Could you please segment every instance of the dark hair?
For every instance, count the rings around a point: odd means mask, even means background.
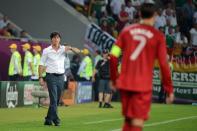
[[[144,3],[143,5],[142,3],[140,10],[141,14],[141,18],[144,19],[153,17],[155,12],[156,12],[156,9],[155,4],[151,3]]]
[[[100,50],[96,50],[96,53],[100,55],[101,53],[101,51]]]
[[[102,52],[102,54],[108,54],[110,52],[106,49],[105,48]]]
[[[59,36],[61,39],[61,36],[59,32],[52,32],[50,35],[50,37],[51,39],[57,36]]]

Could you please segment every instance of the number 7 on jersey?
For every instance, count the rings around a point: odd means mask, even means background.
[[[134,51],[131,55],[130,58],[132,61],[136,60],[143,49],[147,42],[147,38],[146,40],[145,36],[139,35],[134,35],[133,38],[133,40],[138,41],[139,41],[139,43],[135,50]]]

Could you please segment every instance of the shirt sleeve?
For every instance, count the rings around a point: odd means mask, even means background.
[[[47,50],[44,49],[43,52],[42,57],[41,55],[40,65],[45,66],[47,58]]]
[[[166,43],[165,38],[162,34],[161,37],[159,37],[157,53],[157,55],[160,67],[162,78],[162,83],[164,87],[164,89],[168,94],[173,92],[173,89],[171,75],[170,68],[168,63],[167,56]]]

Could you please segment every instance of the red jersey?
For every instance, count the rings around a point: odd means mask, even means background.
[[[169,93],[173,92],[173,90],[170,69],[167,60],[167,55],[165,38],[163,34],[158,30],[153,27],[148,25],[139,24],[135,24],[125,28],[120,34],[115,45],[117,49],[118,47],[122,53],[121,68],[120,74],[118,75],[117,67],[118,63],[118,59],[116,55],[113,54],[113,47],[112,47],[110,63],[110,76],[113,82],[115,82],[117,88],[125,90],[133,91],[137,91],[141,92],[148,91],[152,90],[152,84],[154,64],[155,59],[158,59],[160,66],[161,71],[163,76],[162,79],[166,92]]]

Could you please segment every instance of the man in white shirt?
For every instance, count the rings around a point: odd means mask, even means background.
[[[50,36],[51,40],[51,46],[48,46],[50,47],[44,49],[43,52],[40,63],[39,70],[39,81],[41,86],[45,85],[44,84],[44,81],[42,77],[42,75],[45,69],[46,69],[46,80],[47,86],[49,93],[50,100],[50,104],[47,115],[45,118],[44,126],[45,125],[49,125],[49,126],[53,124],[54,122],[55,126],[59,126],[60,124],[60,120],[57,113],[57,107],[59,103],[60,99],[64,84],[65,60],[65,53],[70,50],[72,50],[73,49],[69,46],[64,46],[60,45],[61,35],[57,32],[52,32]]]
[[[138,11],[134,8],[136,7],[133,7],[131,1],[128,1],[127,5],[125,9],[125,10],[129,15],[129,21],[132,21],[134,17],[134,16],[137,12]]]

